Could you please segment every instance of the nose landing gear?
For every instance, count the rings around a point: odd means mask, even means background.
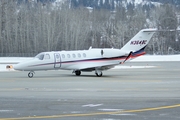
[[[28,77],[31,78],[34,76],[35,72],[33,71],[31,71],[28,73]]]

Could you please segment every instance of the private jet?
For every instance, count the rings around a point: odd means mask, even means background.
[[[33,59],[21,62],[13,66],[15,70],[22,71],[31,71],[28,73],[28,77],[31,78],[33,77],[35,72],[33,71],[54,70],[60,70],[58,69],[67,70],[72,70],[75,74],[76,76],[80,76],[82,71],[83,72],[90,72],[94,71],[96,76],[100,77],[103,75],[102,71],[108,70],[114,67],[132,59],[145,54],[145,49],[147,45],[151,39],[156,30],[157,29],[142,29],[128,42],[120,49],[106,48],[93,48],[91,47],[87,50],[66,51],[58,51],[44,52],[40,53],[33,58]]]

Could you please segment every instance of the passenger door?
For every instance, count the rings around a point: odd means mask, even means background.
[[[54,68],[60,68],[61,66],[61,58],[59,53],[54,53],[54,57],[55,63],[54,64]]]

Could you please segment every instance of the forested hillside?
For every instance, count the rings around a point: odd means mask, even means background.
[[[154,28],[170,30],[176,30],[179,25],[179,15],[180,13],[177,5],[156,3],[142,4],[134,4],[126,0],[123,4],[122,0],[110,0],[112,1],[121,1],[115,8],[101,7],[88,6],[91,3],[82,3],[76,6],[74,5],[76,0],[65,0],[57,2],[52,0],[46,1],[36,0],[23,0],[23,2],[19,0],[1,0],[0,3],[1,6],[0,11],[0,56],[32,56],[40,52],[46,51],[67,50],[88,49],[90,46],[95,47],[107,47],[120,48],[141,29],[146,28]],[[150,54],[174,54],[179,53],[180,49],[179,31],[168,32],[158,32],[153,38],[146,50]],[[109,0],[103,0],[103,4]],[[97,0],[100,4],[102,0]],[[89,0],[89,1],[95,2],[95,0]],[[151,0],[157,3],[157,0]],[[82,2],[86,0],[78,0]],[[96,6],[95,3],[92,4]],[[87,4],[87,6],[83,5]]]

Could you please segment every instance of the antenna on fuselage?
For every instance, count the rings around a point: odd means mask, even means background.
[[[89,50],[92,49],[92,45],[91,47],[90,45]]]

